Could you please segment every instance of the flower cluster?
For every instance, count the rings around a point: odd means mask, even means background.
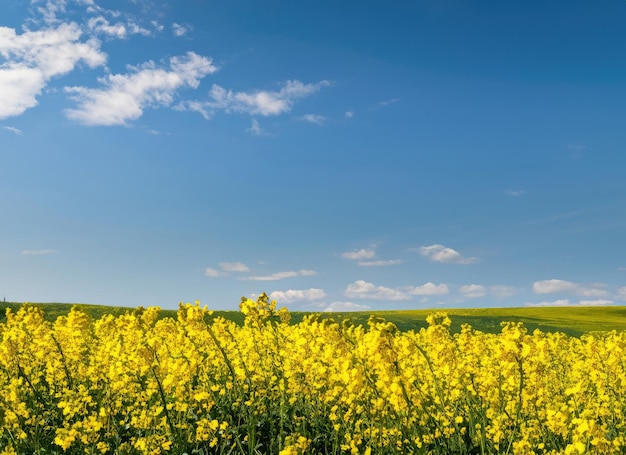
[[[159,317],[159,308],[137,309],[134,313],[91,320],[85,313],[75,310],[51,323],[45,320],[41,309],[24,304],[16,313],[8,310],[6,322],[0,325],[0,454],[233,454],[360,454],[383,453],[446,454],[612,454],[626,451],[626,332],[610,332],[571,337],[559,333],[527,332],[520,323],[504,323],[499,334],[486,334],[465,325],[459,334],[450,333],[450,319],[443,312],[430,315],[426,329],[404,332],[380,318],[371,317],[366,327],[308,315],[300,324],[289,324],[289,313],[262,294],[257,300],[242,299],[241,310],[247,315],[243,327],[222,318],[209,319],[210,312],[199,304],[181,304],[176,319]]]

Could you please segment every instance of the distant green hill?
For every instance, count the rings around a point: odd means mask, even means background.
[[[495,333],[500,331],[500,324],[504,321],[523,322],[530,332],[537,329],[547,332],[562,332],[575,336],[594,331],[626,330],[626,306],[604,306],[600,307],[543,307],[495,308],[445,309],[452,321],[452,331],[459,332],[462,324],[470,324],[474,329],[486,332]],[[366,324],[370,315],[374,315],[394,323],[400,329],[404,331],[426,327],[425,317],[441,309],[390,311],[354,312],[346,313],[321,313],[321,318],[332,318],[338,321],[349,319],[356,324]],[[53,321],[60,315],[67,314],[72,307],[77,307],[95,319],[105,314],[119,315],[134,311],[134,308],[80,304],[50,303],[30,303],[43,309],[47,320]],[[214,311],[212,318],[221,316],[239,324],[243,324],[243,315],[237,311]],[[6,320],[5,311],[7,307],[16,311],[22,304],[13,302],[0,302],[0,323]],[[292,312],[292,322],[297,323],[306,315],[312,313]],[[176,310],[161,310],[161,317],[176,317]]]

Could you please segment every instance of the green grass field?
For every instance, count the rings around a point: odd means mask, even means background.
[[[626,306],[605,306],[601,307],[543,307],[445,309],[452,320],[452,330],[458,332],[463,324],[470,324],[473,328],[484,332],[495,333],[500,331],[500,323],[506,321],[523,322],[525,327],[531,332],[536,329],[546,332],[563,332],[569,335],[578,336],[586,332],[618,330],[626,330]],[[426,325],[426,317],[437,309],[424,310],[382,311],[339,313],[322,313],[320,318],[332,318],[338,321],[349,319],[356,324],[366,324],[370,315],[379,316],[397,325],[400,330],[418,330]],[[74,306],[84,311],[95,319],[105,314],[119,315],[135,310],[132,308],[82,304],[52,303],[32,303],[44,309],[47,320],[54,321],[58,316],[66,314]],[[243,315],[237,311],[214,311],[213,317],[221,316],[241,324],[243,323]],[[6,321],[5,308],[17,310],[21,304],[12,302],[0,302],[0,322]],[[291,321],[297,324],[308,313],[293,312]],[[176,317],[176,310],[161,310],[161,317]]]
[[[473,328],[484,332],[495,333],[500,331],[500,323],[506,321],[523,322],[525,327],[531,332],[536,329],[546,332],[563,332],[569,335],[578,336],[586,332],[618,330],[626,330],[626,306],[604,306],[600,307],[539,307],[450,309],[445,310],[453,322],[452,331],[458,332],[462,324],[470,324]],[[442,309],[382,311],[339,313],[322,313],[321,318],[332,318],[338,321],[349,319],[356,324],[365,324],[370,315],[381,317],[395,324],[400,329],[406,331],[413,329],[418,330],[427,325],[425,319],[429,314]],[[77,307],[96,319],[105,314],[121,315],[127,312],[132,312],[135,308],[105,306],[85,304],[43,303],[30,303],[43,309],[47,320],[54,321],[58,316],[66,314],[73,307]],[[220,316],[243,324],[243,315],[237,311],[214,311],[213,318]],[[5,308],[17,309],[23,304],[11,302],[0,302],[0,322],[6,321]],[[292,322],[297,323],[306,315],[311,313],[293,312]],[[161,317],[176,317],[176,310],[162,310]]]

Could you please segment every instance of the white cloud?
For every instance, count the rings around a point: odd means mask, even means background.
[[[246,132],[248,132],[256,136],[259,136],[263,134],[263,130],[260,126],[259,122],[255,119],[252,119],[252,123],[250,128],[246,129]]]
[[[191,29],[191,27],[190,26],[176,23],[172,23],[172,30],[173,34],[177,37],[181,37],[188,33]]]
[[[67,0],[45,0],[45,6],[40,6],[35,9],[42,15],[45,22],[51,24],[57,22],[58,20],[57,16],[60,14],[65,13]],[[39,1],[35,0],[31,0],[31,3],[35,4]]]
[[[249,267],[244,264],[240,262],[220,262],[219,264],[221,271],[213,268],[206,268],[205,275],[213,278],[225,276],[232,272],[239,273],[246,272],[250,271]]]
[[[270,275],[262,276],[252,276],[244,278],[245,280],[262,281],[275,281],[293,277],[312,276],[316,276],[316,271],[304,269],[299,271],[291,271],[277,272]]]
[[[375,246],[372,247],[341,253],[341,257],[345,259],[354,260],[359,261],[356,263],[360,266],[370,267],[374,267],[396,265],[402,263],[403,261],[399,259],[381,260],[364,260],[367,259],[373,259],[376,255]]]
[[[98,17],[90,18],[87,24],[89,28],[94,32],[121,39],[126,38],[127,34],[127,29],[125,25],[119,22],[115,24],[110,24],[106,18],[100,16]]]
[[[131,20],[125,23],[123,22],[110,23],[104,16],[91,17],[87,22],[87,27],[95,34],[99,34],[104,35],[110,38],[125,39],[132,35],[152,36],[152,32],[140,26]]]
[[[4,94],[0,102],[0,119],[19,115],[28,109],[37,105],[37,101],[36,97],[41,91],[46,84],[46,80],[38,69],[29,68],[23,65],[14,64],[10,66],[4,65],[0,69],[0,92]]]
[[[10,126],[3,126],[3,128],[11,132],[12,132],[17,135],[21,135],[23,134],[21,130],[17,128]]]
[[[359,261],[357,264],[360,266],[386,266],[399,264],[403,262],[404,261],[397,259],[393,259],[395,260],[387,260],[365,261]]]
[[[517,290],[515,287],[503,285],[494,285],[489,287],[489,292],[493,295],[501,298],[505,297],[509,297],[516,294]]]
[[[569,300],[567,299],[559,299],[561,300],[549,301],[544,301],[535,303],[531,302],[527,302],[523,305],[528,306],[534,307],[555,306],[569,306],[570,304]]]
[[[375,257],[376,254],[373,248],[363,249],[357,250],[350,252],[345,252],[341,254],[341,257],[345,259],[356,260],[369,259]]]
[[[527,192],[523,190],[519,190],[507,189],[505,192],[507,195],[515,197],[521,196],[525,194]]]
[[[448,248],[439,244],[429,245],[415,250],[419,252],[422,256],[426,257],[433,261],[437,262],[446,263],[469,264],[476,262],[477,258],[466,258],[452,248]]]
[[[281,304],[287,304],[299,301],[308,300],[306,301],[317,300],[323,298],[326,296],[325,292],[321,289],[313,288],[303,290],[294,290],[290,289],[286,291],[274,291],[270,293],[270,298],[276,301]]]
[[[447,285],[443,284],[436,285],[432,282],[428,282],[423,285],[411,287],[408,288],[408,292],[412,295],[428,296],[435,295],[443,295],[449,293],[449,289]]]
[[[213,109],[207,108],[207,104],[199,101],[188,100],[175,106],[174,108],[175,110],[196,112],[202,115],[205,120],[209,120],[213,117],[214,113]],[[254,128],[254,122],[253,125],[251,129]]]
[[[354,114],[354,112],[352,111],[346,111],[348,112],[344,112],[346,113],[344,114],[346,118],[353,118]]]
[[[351,298],[378,300],[401,301],[410,300],[415,296],[423,296],[442,295],[450,293],[447,285],[443,284],[436,285],[432,282],[428,282],[420,286],[407,286],[396,288],[390,288],[382,286],[377,286],[369,282],[363,280],[359,280],[348,285],[344,292],[345,296]]]
[[[553,301],[544,301],[535,303],[531,302],[526,302],[525,306],[539,307],[548,306],[572,306],[576,305],[583,306],[603,306],[612,305],[614,302],[611,300],[604,299],[586,300],[581,300],[575,304],[568,299],[560,299]]]
[[[576,292],[577,286],[575,283],[563,280],[553,279],[547,280],[537,281],[533,283],[533,292],[540,294],[554,293],[565,292]]]
[[[206,276],[214,278],[219,277],[224,275],[224,273],[212,268],[208,268],[205,270],[205,274]]]
[[[617,289],[617,293],[615,298],[620,301],[626,302],[626,286],[625,286]]]
[[[249,267],[244,264],[240,262],[220,262],[219,264],[221,269],[226,272],[248,272],[250,271]]]
[[[27,31],[19,35],[13,28],[0,27],[0,56],[6,60],[0,66],[0,91],[3,95],[0,99],[0,119],[20,115],[28,109],[37,105],[37,97],[51,79],[71,72],[82,61],[92,68],[102,65],[106,62],[106,55],[100,51],[98,41],[92,39],[82,42],[80,40],[82,33],[80,27],[74,23],[62,23],[57,26],[37,31]]]
[[[484,286],[475,284],[468,285],[460,286],[459,291],[464,297],[471,298],[476,298],[484,296],[486,294],[486,290]]]
[[[23,255],[44,255],[56,253],[56,250],[52,249],[43,249],[39,250],[24,250],[20,253]]]
[[[578,291],[578,295],[585,297],[603,297],[609,294],[605,289],[599,289],[599,287],[605,286],[602,284],[594,284],[586,286],[580,286]]]
[[[151,25],[159,32],[161,32],[164,30],[164,26],[160,24],[156,21],[151,21]]]
[[[322,125],[327,120],[325,116],[314,114],[306,114],[301,117],[302,120],[307,122],[312,123],[319,125]]]
[[[375,107],[385,107],[396,103],[400,101],[400,99],[398,98],[393,98],[388,100],[387,100],[377,103]]]
[[[368,309],[371,307],[364,305],[356,304],[352,302],[346,301],[335,301],[328,305],[323,311],[326,312],[340,312],[359,311],[363,311]]]
[[[268,91],[262,90],[251,92],[234,92],[214,84],[209,93],[210,101],[187,101],[179,104],[178,108],[182,110],[189,110],[199,112],[206,118],[210,118],[215,110],[223,110],[229,113],[245,113],[251,115],[271,116],[278,115],[290,111],[295,101],[313,94],[322,88],[330,85],[329,81],[322,81],[317,83],[305,84],[297,80],[287,81],[279,91]]]
[[[149,62],[137,68],[131,68],[131,73],[126,75],[120,74],[109,75],[100,80],[107,88],[101,89],[91,89],[83,87],[66,87],[66,91],[73,94],[73,98],[79,103],[78,109],[67,109],[66,113],[68,117],[87,125],[125,125],[127,121],[137,119],[143,114],[143,110],[148,107],[168,106],[172,103],[177,90],[184,87],[197,88],[201,79],[208,74],[214,73],[217,69],[209,58],[203,57],[191,51],[184,55],[170,58],[170,71],[158,68],[153,62]]]
[[[596,299],[594,300],[580,300],[578,304],[582,306],[602,306],[611,305],[614,303],[612,300],[602,299]]]
[[[409,294],[403,290],[384,287],[385,286],[376,286],[373,284],[363,280],[359,280],[348,285],[344,292],[345,297],[353,298],[398,301],[405,300],[409,300],[410,298]]]
[[[538,294],[543,294],[562,293],[571,294],[583,297],[603,297],[608,295],[608,293],[605,289],[601,289],[602,284],[583,285],[565,280],[555,279],[537,281],[533,283],[533,291]]]
[[[130,31],[130,34],[137,34],[145,36],[149,36],[153,35],[153,33],[147,29],[144,28],[135,23],[129,21],[126,25],[128,30]],[[162,31],[163,27],[155,23],[153,23],[153,25],[157,31]]]

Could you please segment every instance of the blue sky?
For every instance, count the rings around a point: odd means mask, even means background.
[[[199,300],[213,309],[237,309],[240,297],[266,293],[293,310],[335,310],[626,304],[626,1],[501,2],[438,0],[386,2],[200,1],[4,0],[0,10],[0,297],[8,301],[67,302],[176,308],[179,302]]]

